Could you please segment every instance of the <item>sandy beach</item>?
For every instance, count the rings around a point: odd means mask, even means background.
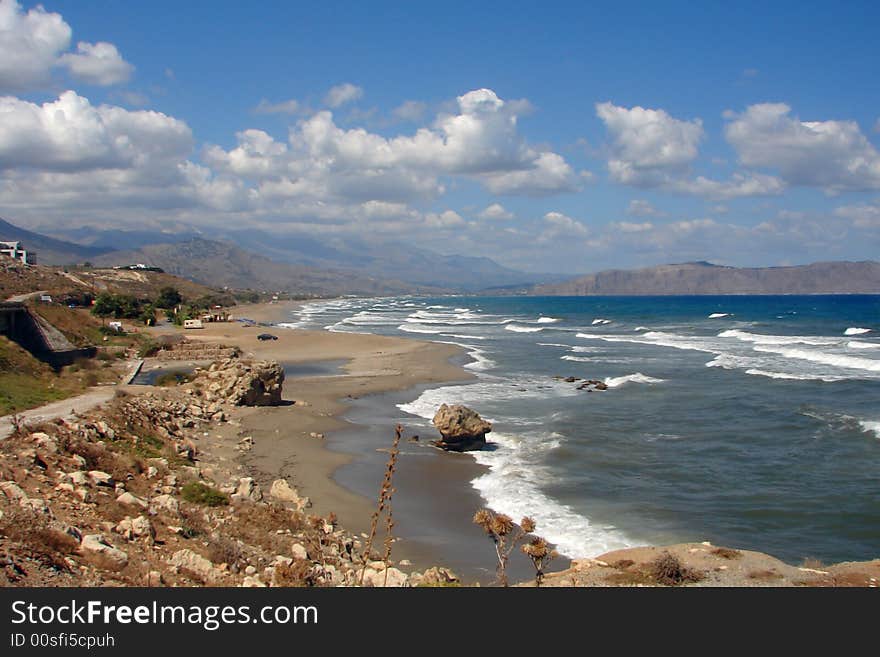
[[[247,327],[238,322],[206,324],[204,329],[185,332],[187,339],[238,346],[246,358],[276,360],[293,373],[285,380],[283,396],[288,405],[241,410],[236,422],[206,438],[202,448],[221,461],[237,461],[239,469],[267,486],[276,478],[285,477],[313,501],[313,512],[324,515],[334,511],[343,526],[356,533],[368,531],[386,456],[377,443],[390,447],[395,426],[360,426],[347,421],[341,416],[366,396],[390,395],[420,386],[471,380],[474,375],[450,361],[463,353],[458,346],[377,335],[299,330],[280,327]],[[482,470],[467,456],[438,454],[444,458],[412,459],[405,473],[399,473],[409,491],[418,486],[419,503],[432,506],[423,512],[448,515],[458,506],[461,513],[451,520],[455,531],[470,531],[477,540],[482,540],[469,521],[479,498],[466,483]],[[442,564],[453,540],[446,527],[435,530],[442,536],[426,537],[417,509],[402,519],[401,540],[395,548],[394,558],[410,560],[416,567]],[[285,321],[300,301],[238,306],[233,315],[268,323]],[[361,435],[369,465],[358,485],[342,486],[334,478],[334,473],[351,462],[361,450]],[[242,436],[252,436],[255,446],[243,455],[234,448]],[[418,445],[403,444],[404,452],[436,452],[425,444],[431,436]],[[296,373],[322,370],[302,365],[326,362],[334,365],[318,375]],[[268,331],[279,339],[261,341],[255,336]],[[159,334],[180,330],[158,327]],[[436,497],[453,498],[438,506]]]

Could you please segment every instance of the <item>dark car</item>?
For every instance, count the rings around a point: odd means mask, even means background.
[[[277,336],[267,333],[262,333],[257,336],[258,339],[262,341],[269,340],[278,340]]]

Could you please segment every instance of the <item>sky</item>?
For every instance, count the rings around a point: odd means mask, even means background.
[[[45,1],[0,0],[0,216],[23,227],[45,230],[81,225],[174,231],[194,226],[209,236],[242,227],[335,240],[364,239],[418,245],[441,253],[487,256],[506,266],[533,272],[577,273],[699,260],[739,266],[776,266],[827,260],[876,260],[880,234],[880,50],[875,44],[880,4],[873,2],[630,2],[370,3]]]

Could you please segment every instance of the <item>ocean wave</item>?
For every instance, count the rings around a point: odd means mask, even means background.
[[[873,433],[875,437],[880,438],[880,421],[859,420],[859,425],[867,432]]]
[[[872,343],[856,341],[850,341],[846,343],[846,347],[853,349],[880,349],[880,343]]]
[[[558,343],[542,343],[538,342],[540,343],[535,343],[539,346],[548,346],[552,347],[569,348],[572,346],[570,345]]]
[[[462,339],[480,340],[484,340],[488,339],[484,336],[480,336],[463,334],[449,334],[443,333],[442,335],[445,337],[452,337]]]
[[[543,331],[545,329],[542,327],[527,327],[521,326],[514,324],[508,324],[505,326],[505,330],[515,332],[530,333]]]
[[[569,355],[564,355],[559,358],[562,360],[577,362],[589,362],[592,360],[588,357],[581,357]]]
[[[749,342],[759,344],[782,345],[791,344],[803,344],[817,346],[821,346],[840,345],[840,340],[836,338],[825,338],[806,336],[784,336],[760,334],[756,334],[736,329],[721,331],[717,337],[730,337],[738,339],[745,342]]]
[[[554,323],[560,321],[560,319],[551,317],[541,316],[536,320],[538,324],[539,323]]]
[[[610,388],[616,388],[626,384],[627,383],[638,383],[651,384],[664,382],[665,380],[648,376],[638,372],[636,373],[618,377],[609,377],[604,380],[604,383]]]
[[[603,318],[595,318],[591,323],[591,325],[606,325],[611,323],[611,320],[610,320]]]
[[[407,332],[425,334],[439,334],[443,331],[431,329],[422,326],[409,324],[400,324],[397,328],[402,331]]]
[[[707,316],[711,319],[715,319],[732,316],[731,315],[730,313],[713,313]]]
[[[872,329],[866,328],[851,327],[844,330],[844,335],[848,336],[853,335],[860,335],[868,333],[872,331]]]
[[[559,475],[542,464],[546,454],[559,446],[564,437],[557,434],[542,433],[514,435],[493,432],[489,437],[496,447],[494,451],[469,452],[477,462],[488,467],[489,472],[473,480],[472,485],[492,509],[518,519],[527,515],[535,520],[540,534],[556,546],[557,551],[570,558],[594,556],[612,550],[628,547],[632,544],[625,535],[614,527],[597,526],[586,517],[547,495],[542,488],[555,481]]]
[[[753,348],[758,352],[778,354],[787,358],[796,359],[841,368],[871,372],[880,372],[880,360],[876,360],[851,356],[835,354],[814,350],[779,348],[768,346],[757,345]]]

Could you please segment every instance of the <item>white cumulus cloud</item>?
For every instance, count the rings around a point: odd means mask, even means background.
[[[103,86],[108,86],[127,81],[135,68],[123,59],[115,45],[105,42],[100,42],[93,44],[81,41],[77,46],[77,53],[65,53],[58,60],[58,65],[68,69],[73,76],[87,83]]]
[[[332,108],[336,108],[359,99],[363,96],[363,88],[350,83],[344,83],[332,87],[325,96],[325,103]]]
[[[16,0],[0,0],[0,92],[21,91],[44,85],[49,79],[51,70],[59,54],[69,47],[72,29],[59,14],[47,12],[40,4],[25,14]]]
[[[743,113],[726,112],[725,116],[730,120],[725,130],[726,138],[737,152],[741,163],[746,166],[776,169],[788,184],[820,188],[828,193],[880,189],[880,154],[868,140],[854,121],[803,121],[791,115],[791,107],[782,103],[765,103],[749,106]]]
[[[504,206],[499,203],[492,203],[477,215],[479,218],[489,220],[508,220],[513,219],[514,215],[505,209]]]

